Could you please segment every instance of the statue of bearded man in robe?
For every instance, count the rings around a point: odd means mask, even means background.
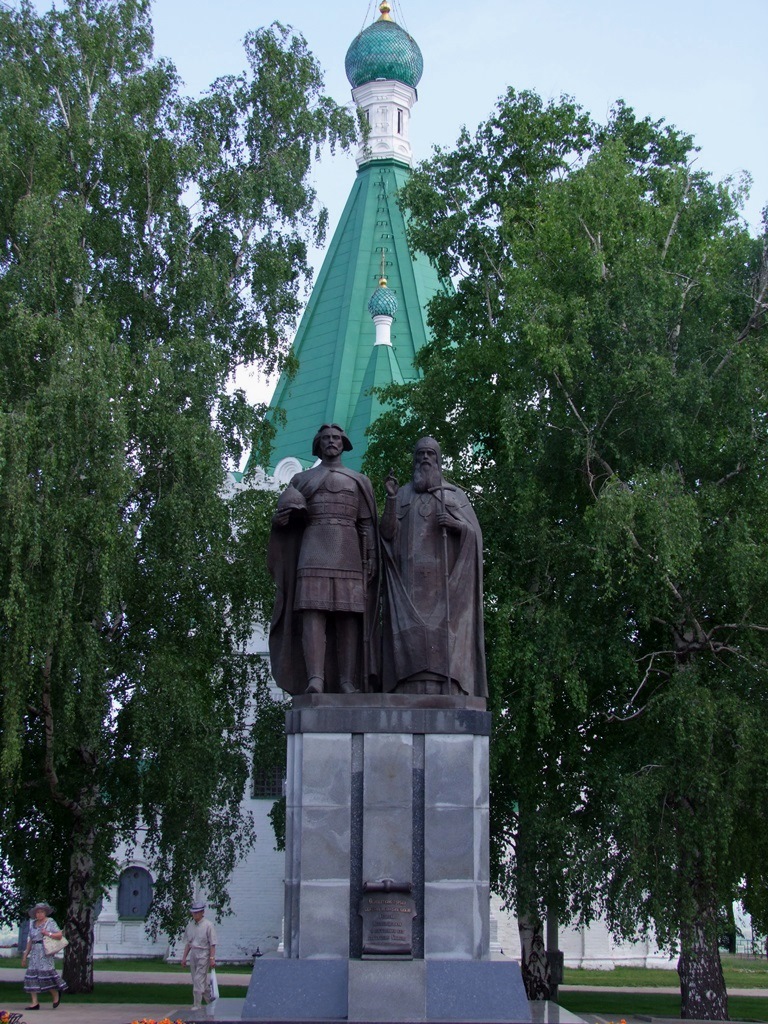
[[[440,446],[433,438],[425,437],[417,443],[414,453],[412,481],[400,488],[391,474],[384,483],[387,496],[380,527],[383,567],[386,579],[383,619],[382,689],[413,694],[461,694],[487,697],[483,626],[482,537],[479,524],[465,493],[442,477]]]

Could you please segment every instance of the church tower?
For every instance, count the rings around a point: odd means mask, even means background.
[[[345,67],[355,103],[362,111],[370,129],[356,156],[359,171],[329,247],[292,346],[300,367],[292,379],[282,374],[270,404],[285,411],[286,423],[277,430],[269,472],[278,484],[286,484],[295,473],[312,465],[311,440],[320,424],[334,421],[346,428],[354,446],[344,463],[359,471],[366,446],[365,430],[381,411],[381,405],[370,389],[393,382],[406,382],[417,378],[413,359],[428,337],[425,315],[426,303],[445,286],[424,256],[413,257],[407,246],[404,215],[397,205],[397,192],[409,175],[413,160],[410,139],[410,118],[423,68],[422,54],[415,40],[391,18],[389,3],[382,0],[379,19],[358,34],[347,50]]]

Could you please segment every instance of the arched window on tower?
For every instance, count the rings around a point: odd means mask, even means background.
[[[130,867],[122,872],[119,878],[117,900],[118,917],[122,920],[145,920],[152,902],[153,886],[151,875],[146,869],[139,867]]]
[[[397,108],[397,134],[401,135],[403,134],[404,114],[403,109]]]

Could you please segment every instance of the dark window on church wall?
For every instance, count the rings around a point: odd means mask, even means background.
[[[284,769],[281,765],[264,768],[254,769],[253,779],[252,794],[253,799],[275,799],[283,796]]]
[[[397,111],[397,133],[403,135],[403,110],[398,108]]]
[[[122,920],[142,920],[146,919],[152,900],[153,886],[151,875],[146,869],[139,867],[131,867],[121,873],[118,884],[118,897],[117,901],[118,917]]]

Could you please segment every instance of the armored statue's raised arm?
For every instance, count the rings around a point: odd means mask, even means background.
[[[482,534],[475,514],[464,491],[442,478],[440,446],[433,438],[425,437],[417,443],[414,454],[412,481],[400,488],[392,475],[384,482],[387,495],[380,528],[385,588],[383,623],[382,681],[384,690],[422,694],[463,694],[487,697],[483,627]]]
[[[312,452],[321,464],[295,475],[279,500],[273,523],[267,564],[278,586],[269,640],[272,673],[279,686],[291,694],[331,692],[351,693],[370,688],[377,674],[376,581],[378,566],[376,505],[369,478],[341,465],[341,454],[353,447],[342,427],[336,424],[324,424],[314,438]]]

